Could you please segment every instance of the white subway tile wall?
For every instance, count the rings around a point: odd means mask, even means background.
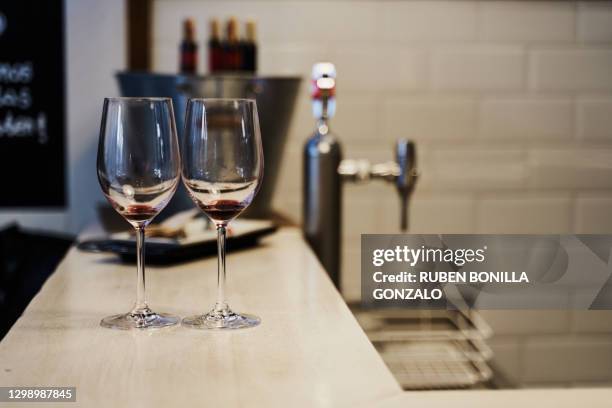
[[[608,74],[612,69],[612,50],[604,46],[568,48],[562,45],[558,45],[553,48],[539,49],[535,47],[530,47],[529,64],[530,88],[534,91],[573,91],[577,93],[588,91],[612,91],[612,77]]]
[[[529,141],[550,139],[552,142],[571,141],[574,134],[574,105],[572,99],[554,98],[486,98],[481,103],[481,112],[480,131],[483,139],[488,140]]]
[[[507,92],[520,90],[525,88],[525,70],[526,52],[522,46],[508,45],[468,45],[462,44],[443,47],[433,50],[432,65],[432,87],[434,91],[443,92],[457,91],[472,92]]]
[[[608,334],[600,335],[589,334],[564,337],[557,335],[543,335],[526,339],[524,343],[521,355],[522,361],[522,378],[526,383],[534,382],[538,383],[580,381],[612,382],[612,340]],[[571,370],[566,369],[571,366]]]
[[[595,43],[600,42],[604,43],[612,41],[612,5],[608,2],[599,2],[595,1],[593,2],[579,3],[577,17],[577,41],[586,43],[591,42]]]
[[[341,139],[346,157],[383,161],[391,159],[394,140],[403,136],[417,141],[420,178],[410,209],[412,233],[612,233],[612,2],[534,1],[279,1],[156,0],[154,18],[154,70],[162,72],[176,72],[182,18],[195,17],[203,54],[200,61],[202,73],[209,18],[234,16],[258,20],[260,74],[301,75],[304,79],[293,119],[274,205],[297,219],[301,219],[302,145],[313,129],[307,84],[313,62],[321,60],[335,61],[338,70],[337,113],[331,124]],[[486,312],[486,317],[498,334],[492,343],[498,360],[513,378],[528,386],[556,383],[569,386],[595,380],[608,385],[612,379],[612,313]],[[399,207],[396,193],[390,185],[373,183],[346,187],[344,200],[342,288],[348,301],[360,297],[359,233],[398,233]],[[563,374],[560,365],[576,365],[575,374]]]
[[[575,5],[571,2],[562,3],[556,2],[482,2],[481,7],[481,14],[480,18],[482,38],[487,41],[498,42],[538,43],[547,42],[574,42],[576,20],[575,15]]]
[[[604,142],[612,140],[612,115],[609,114],[612,112],[612,100],[604,98],[594,98],[585,97],[577,99],[577,106],[578,110],[577,119],[577,134],[579,138],[585,141],[590,141],[595,142],[599,141]]]

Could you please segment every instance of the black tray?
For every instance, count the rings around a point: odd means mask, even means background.
[[[146,263],[152,265],[166,265],[179,263],[217,254],[217,245],[216,240],[206,240],[187,244],[167,242],[149,242],[145,241]],[[93,252],[110,252],[118,255],[124,263],[136,263],[136,246],[134,241],[103,238],[101,239],[90,239],[79,242],[77,248],[84,251]],[[227,236],[227,246],[229,251],[248,248],[256,245],[261,237],[274,233],[279,228],[276,226],[270,226],[241,234],[236,236]]]

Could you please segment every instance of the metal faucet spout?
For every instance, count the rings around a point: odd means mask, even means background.
[[[410,196],[416,184],[417,179],[416,156],[416,148],[413,142],[405,139],[401,139],[396,142],[395,153],[397,161],[392,161],[375,164],[371,164],[368,160],[362,159],[357,160],[353,159],[342,160],[338,169],[338,172],[344,182],[351,182],[362,183],[367,182],[373,179],[379,179],[390,182],[394,184],[400,196],[400,227],[402,231],[407,231],[408,225],[408,211]]]
[[[403,232],[407,231],[408,227],[408,209],[410,196],[416,183],[418,177],[416,163],[416,147],[413,142],[405,139],[399,139],[396,144],[396,161],[399,168],[398,175],[396,179],[396,187],[400,196],[401,213],[400,216],[400,227]]]

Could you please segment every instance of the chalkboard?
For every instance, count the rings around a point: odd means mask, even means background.
[[[65,122],[64,39],[64,6],[62,0],[13,0],[0,2],[0,207],[64,207],[66,202],[66,187],[64,169],[65,152],[64,145]]]

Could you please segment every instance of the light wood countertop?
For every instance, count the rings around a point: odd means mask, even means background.
[[[347,407],[384,400],[402,391],[296,229],[287,228],[264,240],[259,248],[228,254],[229,301],[234,310],[255,313],[263,319],[258,328],[229,332],[201,331],[178,327],[154,331],[118,331],[101,328],[98,321],[106,315],[128,311],[135,296],[135,266],[118,264],[110,255],[82,253],[73,248],[0,344],[0,386],[77,386],[77,403],[69,406],[190,407],[197,406],[226,407]],[[151,267],[147,269],[148,298],[153,310],[170,312],[183,316],[207,310],[215,301],[216,259],[208,259],[167,268]]]

